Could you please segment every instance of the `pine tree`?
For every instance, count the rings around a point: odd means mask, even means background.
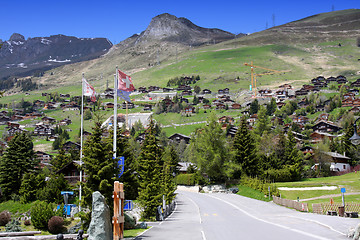
[[[241,120],[240,126],[235,136],[233,147],[234,156],[231,167],[233,168],[232,173],[232,177],[237,179],[242,175],[240,174],[245,174],[249,176],[255,176],[257,172],[257,162],[256,149],[255,142],[247,125],[246,120],[243,116]]]
[[[224,163],[225,164],[228,158],[228,147],[225,134],[217,120],[215,113],[211,113],[206,126],[201,130],[196,132],[195,136],[191,139],[191,143],[187,152],[189,153],[188,156],[189,160],[196,164],[202,174],[206,174],[210,179],[210,181],[216,182],[224,180],[226,176]]]
[[[8,147],[4,155],[0,161],[0,186],[4,196],[7,200],[13,192],[18,194],[20,188],[22,177],[26,173],[34,172],[39,163],[35,156],[33,149],[33,145],[31,137],[24,133],[16,134],[12,140],[8,143]]]
[[[163,164],[161,160],[161,149],[158,144],[158,140],[156,139],[154,122],[151,118],[150,123],[145,136],[145,139],[141,147],[141,152],[138,160],[139,188],[139,195],[138,199],[140,203],[144,209],[142,217],[144,219],[152,219],[155,215],[157,206],[161,205],[162,193],[162,183],[161,178],[162,174],[161,172]]]
[[[37,200],[37,192],[41,189],[46,185],[45,179],[45,175],[43,174],[39,174],[28,173],[24,174],[19,192],[20,196],[20,199],[22,203],[26,203]]]
[[[174,181],[174,177],[177,172],[177,165],[179,161],[178,155],[174,147],[174,146],[171,145],[165,149],[163,156],[163,178],[162,176],[163,182],[163,193],[165,196],[166,201],[168,204],[172,202],[174,200],[175,196],[176,185]]]
[[[102,135],[104,130],[101,126],[101,123],[99,119],[96,119],[94,125],[92,134],[85,143],[83,150],[84,155],[83,159],[84,163],[84,167],[86,178],[86,182],[83,187],[84,197],[84,205],[90,207],[92,203],[92,192],[99,191],[106,198],[108,205],[112,201],[113,185],[114,180],[113,179],[118,171],[118,169],[113,158],[111,145],[107,139],[103,139]]]
[[[53,167],[54,172],[58,171],[71,161],[65,152],[65,150],[61,148],[59,150],[59,154],[51,160],[51,163]]]
[[[119,177],[119,181],[123,183],[124,185],[125,198],[135,200],[138,196],[138,189],[139,185],[137,177],[135,173],[136,171],[136,164],[134,155],[129,143],[129,140],[121,134],[121,133],[118,128],[117,135],[117,157],[124,157],[125,160],[124,171],[120,178]],[[110,141],[112,141],[113,137],[113,131],[111,135],[110,133]]]
[[[269,120],[267,115],[266,114],[266,109],[262,106],[260,106],[258,113],[258,118],[255,124],[255,133],[259,135],[260,136],[262,136],[263,132],[269,130]]]

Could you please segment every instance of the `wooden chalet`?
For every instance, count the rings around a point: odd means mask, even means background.
[[[65,152],[69,152],[71,150],[76,150],[80,151],[81,146],[79,145],[81,144],[77,143],[71,141],[67,141],[67,142],[63,144],[63,150],[64,148]]]
[[[63,98],[70,98],[70,94],[61,94],[60,92],[59,96]]]
[[[218,103],[214,105],[216,105],[216,110],[222,109],[226,109],[226,105],[222,103]]]
[[[327,83],[336,82],[337,80],[335,77],[331,76],[327,78],[326,81]]]
[[[11,121],[11,118],[7,116],[1,115],[0,118],[0,125],[4,125],[8,123],[7,122]]]
[[[7,131],[7,133],[9,136],[13,136],[17,134],[26,133],[28,133],[28,130],[24,129],[19,127],[20,128],[15,127],[10,127]]]
[[[41,166],[42,165],[50,164],[50,162],[53,157],[53,155],[40,151],[36,151],[35,154],[36,157],[39,161]]]
[[[360,106],[360,98],[357,98],[352,101],[352,106],[353,106],[357,107]]]
[[[310,90],[303,88],[300,89],[295,91],[295,96],[303,96],[308,94]]]
[[[11,118],[12,121],[20,120],[24,120],[25,118],[26,117],[21,115],[15,114],[17,115],[13,115]]]
[[[79,167],[80,162],[78,161],[71,161],[62,168],[55,173],[59,174],[63,174],[64,175],[64,179],[71,185],[76,185],[80,180],[80,171]],[[83,176],[82,180],[84,183],[85,179],[85,176]]]
[[[167,107],[169,106],[173,106],[174,104],[174,103],[170,98],[166,98],[162,100],[163,104],[164,102]]]
[[[147,111],[152,111],[152,105],[150,104],[145,104],[144,107],[144,109],[142,110]]]
[[[202,94],[211,94],[212,93],[211,90],[207,89],[203,89],[202,92]]]
[[[351,99],[345,99],[343,100],[342,101],[342,105],[340,106],[345,107],[352,107],[353,105],[353,100]]]
[[[191,90],[191,86],[187,85],[180,85],[177,89],[178,91]]]
[[[159,91],[161,88],[157,86],[149,86],[148,91],[150,92],[155,91]]]
[[[329,121],[321,121],[317,123],[312,127],[313,131],[317,131],[326,133],[337,132],[341,130],[342,128]]]
[[[324,140],[325,139],[331,140],[337,137],[338,137],[338,135],[334,135],[326,132],[314,131],[315,132],[311,133],[310,137],[311,139],[311,143],[318,143]]]
[[[163,92],[169,92],[174,90],[171,88],[163,88],[163,90],[162,88]]]
[[[61,126],[64,126],[72,124],[72,120],[67,118],[64,119],[59,122],[60,127]]]
[[[354,93],[354,95],[359,95],[359,90],[357,89],[349,89],[348,91],[352,93]]]
[[[192,95],[192,91],[190,90],[183,90],[181,94],[182,96],[189,95],[191,96]]]
[[[315,111],[317,112],[321,111],[325,111],[325,105],[320,104],[322,105],[318,105],[315,107]]]
[[[307,146],[300,148],[300,152],[301,150],[304,155],[305,155],[309,153],[309,154],[313,155],[314,153],[314,148],[310,146]]]
[[[128,102],[126,105],[126,102],[123,102],[122,105],[122,109],[127,109],[125,108],[131,109],[135,108],[135,107],[134,103]],[[127,108],[126,106],[127,104]]]
[[[288,89],[292,89],[292,86],[289,84],[282,84],[284,85],[280,85],[278,88]]]
[[[354,107],[353,108],[349,110],[349,112],[356,113],[360,113],[360,107],[356,106]]]
[[[360,78],[358,79],[354,82],[349,85],[352,87],[360,87]]]
[[[254,114],[252,115],[247,119],[247,123],[251,126],[253,126],[258,118],[257,115],[258,114]]]
[[[202,106],[204,107],[202,108],[207,109],[211,109],[211,105],[207,104],[206,104]]]
[[[259,95],[263,97],[272,97],[272,90],[268,89],[262,89],[258,91]]]
[[[185,114],[188,114],[195,113],[195,108],[196,107],[188,106],[184,109]]]
[[[232,109],[241,109],[241,104],[237,103],[233,103],[231,106]]]
[[[230,116],[223,116],[219,118],[218,121],[221,125],[223,123],[227,123],[231,124],[234,123],[234,118]]]
[[[114,103],[110,102],[106,103],[105,103],[104,107],[107,109],[113,109],[114,107]]]
[[[189,144],[190,140],[190,137],[179,133],[175,133],[168,138],[168,139],[173,142],[180,143],[182,141],[183,141],[187,144]]]
[[[54,128],[51,127],[47,125],[37,125],[34,130],[33,133],[34,135],[39,136],[52,136],[56,133],[55,132]]]
[[[148,92],[146,88],[147,87],[139,87],[137,90],[138,92],[143,93],[148,93]]]
[[[304,116],[298,116],[293,118],[293,122],[296,123],[304,125],[308,122],[309,122],[309,118],[308,118]]]
[[[237,132],[238,128],[239,127],[231,126],[230,126],[227,130],[226,136],[229,137],[229,136],[233,138],[233,136],[234,138]]]

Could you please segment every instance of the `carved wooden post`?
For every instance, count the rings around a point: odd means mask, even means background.
[[[114,183],[114,194],[113,192],[114,200],[114,206],[113,227],[113,239],[116,240],[123,239],[124,223],[124,209],[123,211],[124,205],[124,198],[123,183],[118,183],[120,182],[116,181]]]

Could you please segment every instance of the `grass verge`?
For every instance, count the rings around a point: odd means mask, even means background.
[[[237,194],[254,199],[255,199],[268,202],[270,201],[268,197],[265,197],[265,196],[262,192],[258,191],[246,186],[240,185],[238,185],[239,191]]]

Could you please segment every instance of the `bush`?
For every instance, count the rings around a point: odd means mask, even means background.
[[[0,226],[5,226],[9,221],[10,223],[11,217],[11,216],[9,212],[8,211],[4,211],[0,213]]]
[[[51,203],[41,202],[40,203],[36,205],[31,208],[31,220],[35,228],[41,230],[47,230],[48,226],[48,222],[55,214],[53,210],[53,207]]]
[[[25,221],[24,219],[24,225],[27,226],[31,225],[31,223],[30,219],[26,219]]]
[[[62,217],[58,216],[53,216],[48,222],[48,229],[50,233],[55,234],[62,233],[64,230],[64,219]]]
[[[271,183],[257,178],[253,178],[245,176],[242,176],[241,179],[240,184],[244,186],[247,186],[251,188],[259,191],[267,195],[269,194],[269,186],[270,188],[270,195],[280,196],[278,195],[280,195],[279,191],[276,186],[271,184]]]
[[[21,225],[19,221],[17,220],[12,220],[12,221],[6,224],[5,228],[6,232],[21,232],[22,230],[20,226]]]
[[[186,185],[191,186],[195,185],[195,174],[180,174],[176,176],[175,179],[176,184],[181,185]]]

